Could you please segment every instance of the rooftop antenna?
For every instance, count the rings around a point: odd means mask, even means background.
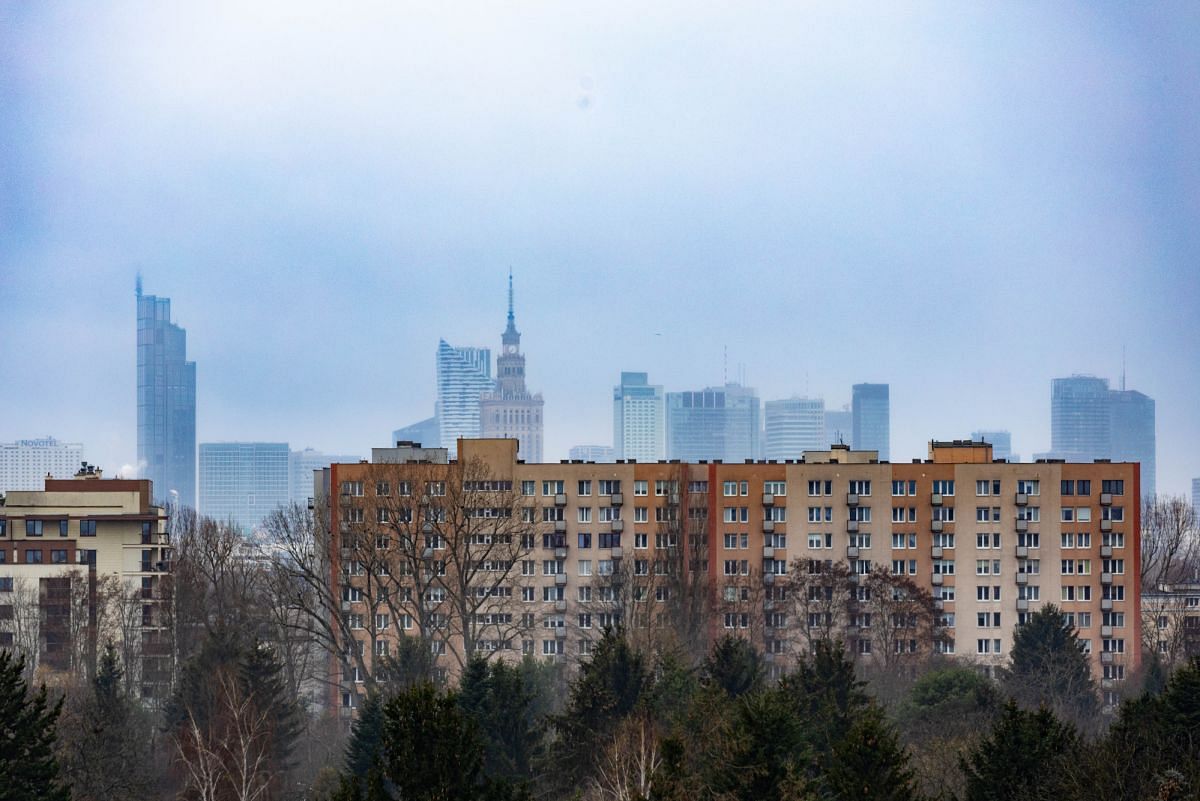
[[[137,298],[141,298],[143,294],[142,283],[142,278],[140,270],[136,274],[135,293]]]
[[[1126,389],[1126,347],[1123,343],[1122,350],[1122,360],[1121,383],[1121,390],[1123,393]]]
[[[514,322],[514,304],[513,281],[513,275],[511,266],[510,265],[508,280],[508,322]]]

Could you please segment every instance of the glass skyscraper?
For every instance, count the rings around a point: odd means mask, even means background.
[[[1141,392],[1130,390],[1115,390],[1110,393],[1110,417],[1111,443],[1109,457],[1114,461],[1135,461],[1141,463],[1141,491],[1144,496],[1153,496],[1156,492],[1156,464],[1155,401]]]
[[[495,385],[492,378],[490,348],[455,347],[440,339],[437,354],[437,406],[435,416],[438,420],[441,444],[455,458],[458,438],[478,438],[481,434],[480,401],[483,393],[492,391]],[[422,443],[428,447],[436,443]]]
[[[971,440],[976,442],[983,441],[993,445],[993,458],[1014,461],[1020,461],[1013,455],[1011,443],[1011,432],[1002,430],[978,430],[971,433]]]
[[[648,384],[648,374],[644,372],[621,372],[620,383],[613,389],[613,424],[614,440],[613,449],[615,458],[652,462],[666,457],[666,446],[665,400],[662,386]]]
[[[666,394],[667,448],[669,458],[685,461],[714,460],[733,462],[759,458],[761,421],[759,398],[753,389],[734,384],[727,384],[723,387]]]
[[[1077,375],[1053,380],[1051,403],[1051,450],[1048,456],[1074,462],[1085,462],[1097,459],[1110,459],[1116,461],[1135,461],[1141,464],[1141,490],[1143,495],[1153,495],[1156,491],[1156,424],[1155,401],[1141,392],[1123,389],[1111,390],[1107,379]]]
[[[873,384],[865,383],[852,386],[852,447],[856,450],[876,450],[880,461],[890,461],[890,393],[888,384]]]
[[[801,458],[805,451],[823,450],[826,446],[825,412],[823,399],[801,398],[792,398],[765,402],[765,433],[764,458],[777,460]]]
[[[231,521],[245,532],[254,529],[275,509],[288,503],[291,477],[289,447],[287,443],[243,442],[203,443],[199,446],[200,486],[200,513],[221,522]],[[312,480],[310,472],[310,493]]]
[[[138,460],[142,475],[153,482],[153,491],[156,502],[170,505],[175,499],[171,492],[177,493],[178,504],[195,508],[196,501],[196,364],[186,359],[186,330],[171,322],[170,299],[142,294],[140,277],[137,286],[137,402]]]
[[[306,503],[308,498],[314,496],[314,471],[327,468],[332,464],[358,463],[360,457],[343,455],[330,455],[309,448],[299,451],[291,451],[289,455],[289,500],[294,503]]]

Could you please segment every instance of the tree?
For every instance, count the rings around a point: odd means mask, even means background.
[[[1056,606],[1048,604],[1030,615],[1025,624],[1015,629],[1009,667],[1002,672],[1005,693],[1027,707],[1044,705],[1069,720],[1082,723],[1093,719],[1097,706],[1096,691],[1089,664],[1074,627]]]
[[[703,672],[705,682],[722,689],[733,698],[760,689],[764,678],[764,671],[761,657],[755,648],[747,641],[727,634],[716,642],[704,665]]]
[[[895,574],[886,569],[878,569],[858,577],[852,608],[857,624],[848,636],[857,643],[865,642],[876,681],[885,684],[911,677],[917,664],[932,653],[937,615],[932,596],[908,576]],[[865,648],[859,647],[859,653],[863,653]]]
[[[789,628],[798,636],[797,649],[800,654],[813,654],[816,642],[835,642],[846,636],[850,620],[850,603],[855,590],[849,566],[843,561],[825,561],[798,557],[793,562],[786,581],[788,605],[791,611],[792,623]]]
[[[534,716],[534,697],[520,669],[499,661],[489,662],[477,657],[469,663],[460,680],[457,697],[462,710],[476,722],[484,747],[484,775],[489,778],[526,782],[532,779],[532,765],[540,750],[541,731]]]
[[[1140,542],[1141,554],[1141,584],[1147,590],[1194,578],[1200,566],[1200,522],[1190,500],[1182,496],[1145,497],[1142,502]]]
[[[70,791],[60,778],[59,766],[54,751],[56,740],[56,724],[62,708],[62,700],[52,705],[48,701],[45,685],[31,697],[24,676],[24,658],[7,651],[0,651],[0,798],[4,801],[70,801]]]
[[[959,762],[966,779],[965,801],[1049,801],[1067,797],[1064,785],[1064,760],[1073,758],[1078,741],[1074,728],[1062,722],[1045,706],[1035,711],[1025,711],[1010,700],[1004,707],[989,736]]]
[[[876,801],[910,801],[919,797],[914,786],[914,775],[909,766],[909,758],[894,730],[877,707],[873,706],[855,715],[842,739],[835,744],[822,776],[821,785],[836,798],[861,798]]]
[[[461,708],[454,693],[440,695],[431,684],[426,683],[403,691],[386,702],[383,718],[384,750],[383,763],[384,773],[394,790],[392,797],[409,801],[468,801],[479,797],[482,784],[483,750],[476,724]],[[369,801],[375,801],[375,796],[367,795]]]

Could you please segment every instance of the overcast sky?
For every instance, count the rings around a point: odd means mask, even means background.
[[[142,271],[147,293],[169,296],[198,368],[198,440],[276,440],[364,456],[399,427],[432,414],[436,340],[498,347],[511,265],[530,384],[546,396],[546,458],[562,458],[573,443],[611,443],[611,390],[621,370],[645,370],[671,390],[717,384],[742,372],[764,399],[810,393],[840,407],[856,381],[891,383],[894,461],[924,455],[927,439],[964,436],[975,428],[1009,428],[1022,455],[1048,448],[1050,379],[1080,371],[1118,379],[1126,347],[1129,385],[1157,398],[1159,491],[1183,492],[1200,463],[1200,3],[850,4],[560,3],[531,4],[75,3],[0,3],[0,441],[48,434],[85,444],[87,457],[111,469],[136,458],[134,274]]]

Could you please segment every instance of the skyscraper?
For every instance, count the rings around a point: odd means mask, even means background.
[[[177,492],[180,505],[196,507],[196,364],[186,359],[186,330],[171,322],[170,299],[143,294],[140,277],[137,283],[137,379],[138,459],[143,475],[151,480],[155,501],[172,502],[171,492]]]
[[[83,461],[83,446],[79,443],[63,443],[48,435],[44,438],[21,440],[9,443],[0,443],[0,493],[16,490],[41,491],[47,476],[57,479],[65,479],[73,477]]]
[[[416,423],[393,431],[391,441],[393,445],[399,441],[408,441],[422,444],[426,447],[440,447],[441,440],[438,419],[434,416]]]
[[[245,442],[201,443],[199,449],[199,463],[200,513],[221,522],[232,521],[245,532],[258,526],[268,514],[289,501],[290,475],[289,447],[287,443]]]
[[[1109,458],[1115,461],[1136,461],[1141,463],[1141,489],[1144,496],[1153,496],[1156,492],[1156,460],[1155,401],[1141,392],[1121,389],[1110,392],[1110,421],[1111,443]]]
[[[730,383],[722,387],[666,394],[667,454],[669,458],[690,461],[719,459],[728,462],[758,458],[760,451],[760,402],[754,389]]]
[[[334,463],[356,463],[360,457],[343,455],[330,455],[309,448],[299,451],[289,451],[289,500],[294,503],[304,503],[314,494],[314,471],[327,468]]]
[[[655,461],[666,457],[666,435],[665,402],[662,386],[648,384],[648,374],[644,372],[621,372],[620,383],[613,389],[613,422],[615,458],[643,461]]]
[[[441,447],[447,448],[452,458],[456,454],[457,438],[477,438],[481,435],[480,424],[480,399],[482,394],[492,390],[491,353],[488,348],[454,347],[440,339],[437,354],[437,406],[435,415],[438,421]],[[428,446],[436,443],[422,443]]]
[[[543,455],[543,410],[544,402],[540,393],[531,393],[526,389],[525,374],[525,358],[520,349],[520,335],[515,326],[512,279],[511,271],[509,277],[507,325],[502,335],[502,349],[497,361],[497,377],[494,388],[484,394],[479,401],[479,425],[483,438],[517,438],[519,458],[531,463],[541,463]]]
[[[845,405],[839,410],[826,410],[824,414],[825,420],[825,447],[841,444],[850,445],[853,440],[852,428],[853,422],[853,416],[849,406]]]
[[[993,446],[993,458],[1014,461],[1019,461],[1012,453],[1011,436],[1010,431],[996,430],[989,431],[983,430],[971,432],[971,440],[976,442],[983,441]]]
[[[1053,378],[1051,404],[1051,452],[1054,457],[1073,462],[1087,462],[1099,458],[1110,458],[1111,444],[1111,408],[1108,380],[1089,376],[1076,375],[1068,378]]]
[[[890,396],[888,384],[873,384],[865,383],[852,386],[852,447],[856,450],[877,450],[880,461],[890,461]]]
[[[825,412],[823,399],[801,398],[765,401],[765,433],[764,458],[779,460],[800,458],[805,451],[826,449]]]
[[[572,460],[578,460],[602,463],[608,463],[613,462],[615,457],[613,448],[609,446],[599,445],[578,445],[570,448],[568,457]]]

